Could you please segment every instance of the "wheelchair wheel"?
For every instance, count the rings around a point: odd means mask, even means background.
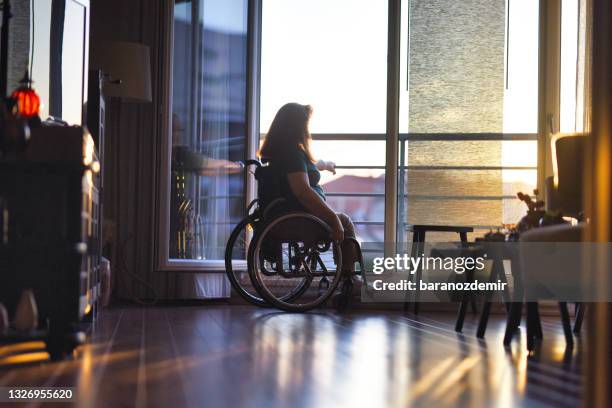
[[[251,279],[247,271],[246,265],[241,267],[236,261],[246,259],[246,254],[248,250],[248,238],[252,230],[252,219],[249,216],[238,223],[230,235],[226,246],[225,255],[225,268],[227,276],[233,288],[243,299],[252,304],[259,306],[269,305],[258,293],[254,286],[252,286]]]
[[[243,265],[240,265],[240,260],[244,260],[249,249],[249,238],[253,233],[253,218],[247,217],[238,224],[231,233],[226,246],[225,255],[225,264],[226,274],[234,290],[244,299],[248,302],[257,306],[269,306],[269,304],[259,293],[257,282],[253,282],[248,270],[250,263],[242,261]],[[280,297],[285,301],[290,301],[299,296],[307,289],[310,282],[304,279],[294,289],[286,292]]]
[[[319,218],[307,213],[288,213],[272,219],[260,227],[249,248],[248,259],[251,278],[262,298],[282,310],[293,312],[304,312],[321,305],[333,294],[339,283],[342,266],[342,258],[339,246],[331,242],[329,227]]]

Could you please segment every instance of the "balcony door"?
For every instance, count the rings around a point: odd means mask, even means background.
[[[170,125],[168,129],[166,159],[167,176],[162,187],[164,197],[161,208],[159,267],[164,270],[222,271],[225,244],[233,226],[244,216],[246,193],[244,173],[238,163],[247,157],[247,79],[248,67],[247,54],[249,2],[245,0],[175,0],[173,8],[173,28],[171,64]]]

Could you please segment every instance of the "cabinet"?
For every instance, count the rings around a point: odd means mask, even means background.
[[[83,338],[82,323],[95,317],[100,290],[99,274],[100,254],[99,223],[100,219],[98,181],[99,163],[96,156],[95,145],[90,135],[80,127],[51,127],[38,129],[33,133],[23,160],[0,161],[0,229],[2,233],[0,241],[0,302],[6,305],[10,316],[14,316],[19,296],[24,289],[32,288],[38,308],[39,316],[39,331],[24,333],[11,330],[0,336],[0,343],[36,338],[44,339],[52,357],[59,357],[73,349]]]

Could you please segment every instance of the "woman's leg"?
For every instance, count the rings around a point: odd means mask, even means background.
[[[358,260],[358,250],[355,246],[354,241],[345,238],[356,238],[354,225],[349,216],[343,213],[337,213],[344,230],[345,241],[341,244],[342,255],[343,272],[347,272],[351,274],[355,271],[355,264]]]

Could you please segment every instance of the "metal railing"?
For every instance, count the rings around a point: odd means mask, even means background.
[[[398,180],[398,219],[401,225],[400,230],[404,231],[407,224],[406,202],[410,200],[457,201],[494,201],[515,199],[515,195],[441,195],[407,194],[406,189],[406,171],[492,171],[515,170],[537,171],[537,166],[488,166],[472,165],[468,166],[458,165],[405,165],[408,145],[411,142],[432,142],[441,141],[458,142],[481,141],[537,141],[537,134],[533,133],[399,133]],[[387,139],[385,134],[327,134],[317,133],[312,135],[312,139],[316,141],[342,141],[351,142],[378,141],[383,142]],[[384,198],[385,193],[363,193],[348,191],[344,192],[326,192],[327,197]],[[337,170],[386,170],[386,165],[351,165],[336,165]],[[358,220],[353,220],[355,225],[372,226],[384,226],[384,220]],[[240,194],[232,195],[200,195],[201,200],[241,198]],[[486,230],[498,227],[498,225],[470,225],[475,229]],[[403,234],[399,234],[398,239],[402,238]],[[219,223],[232,223],[223,221]],[[239,139],[242,144],[243,139]]]
[[[485,200],[496,201],[515,198],[515,195],[423,195],[407,194],[405,190],[406,183],[406,171],[430,171],[434,170],[443,171],[472,171],[537,170],[536,166],[475,166],[405,165],[408,143],[414,141],[446,141],[455,142],[478,141],[537,141],[537,134],[533,133],[399,133],[398,180],[398,197],[400,197],[398,208],[398,219],[402,225],[400,231],[404,231],[407,225],[406,201],[412,199],[445,201],[452,200],[464,200],[468,201]],[[312,134],[312,139],[316,141],[386,141],[386,134],[318,134]],[[361,197],[384,198],[384,193],[329,192],[328,192],[325,194],[330,197]],[[342,170],[385,170],[386,166],[350,165],[342,165],[335,168]],[[355,225],[384,225],[384,220],[376,221],[354,220]],[[470,225],[476,229],[489,229],[497,227],[492,225]],[[398,240],[403,239],[403,234],[398,234]]]

